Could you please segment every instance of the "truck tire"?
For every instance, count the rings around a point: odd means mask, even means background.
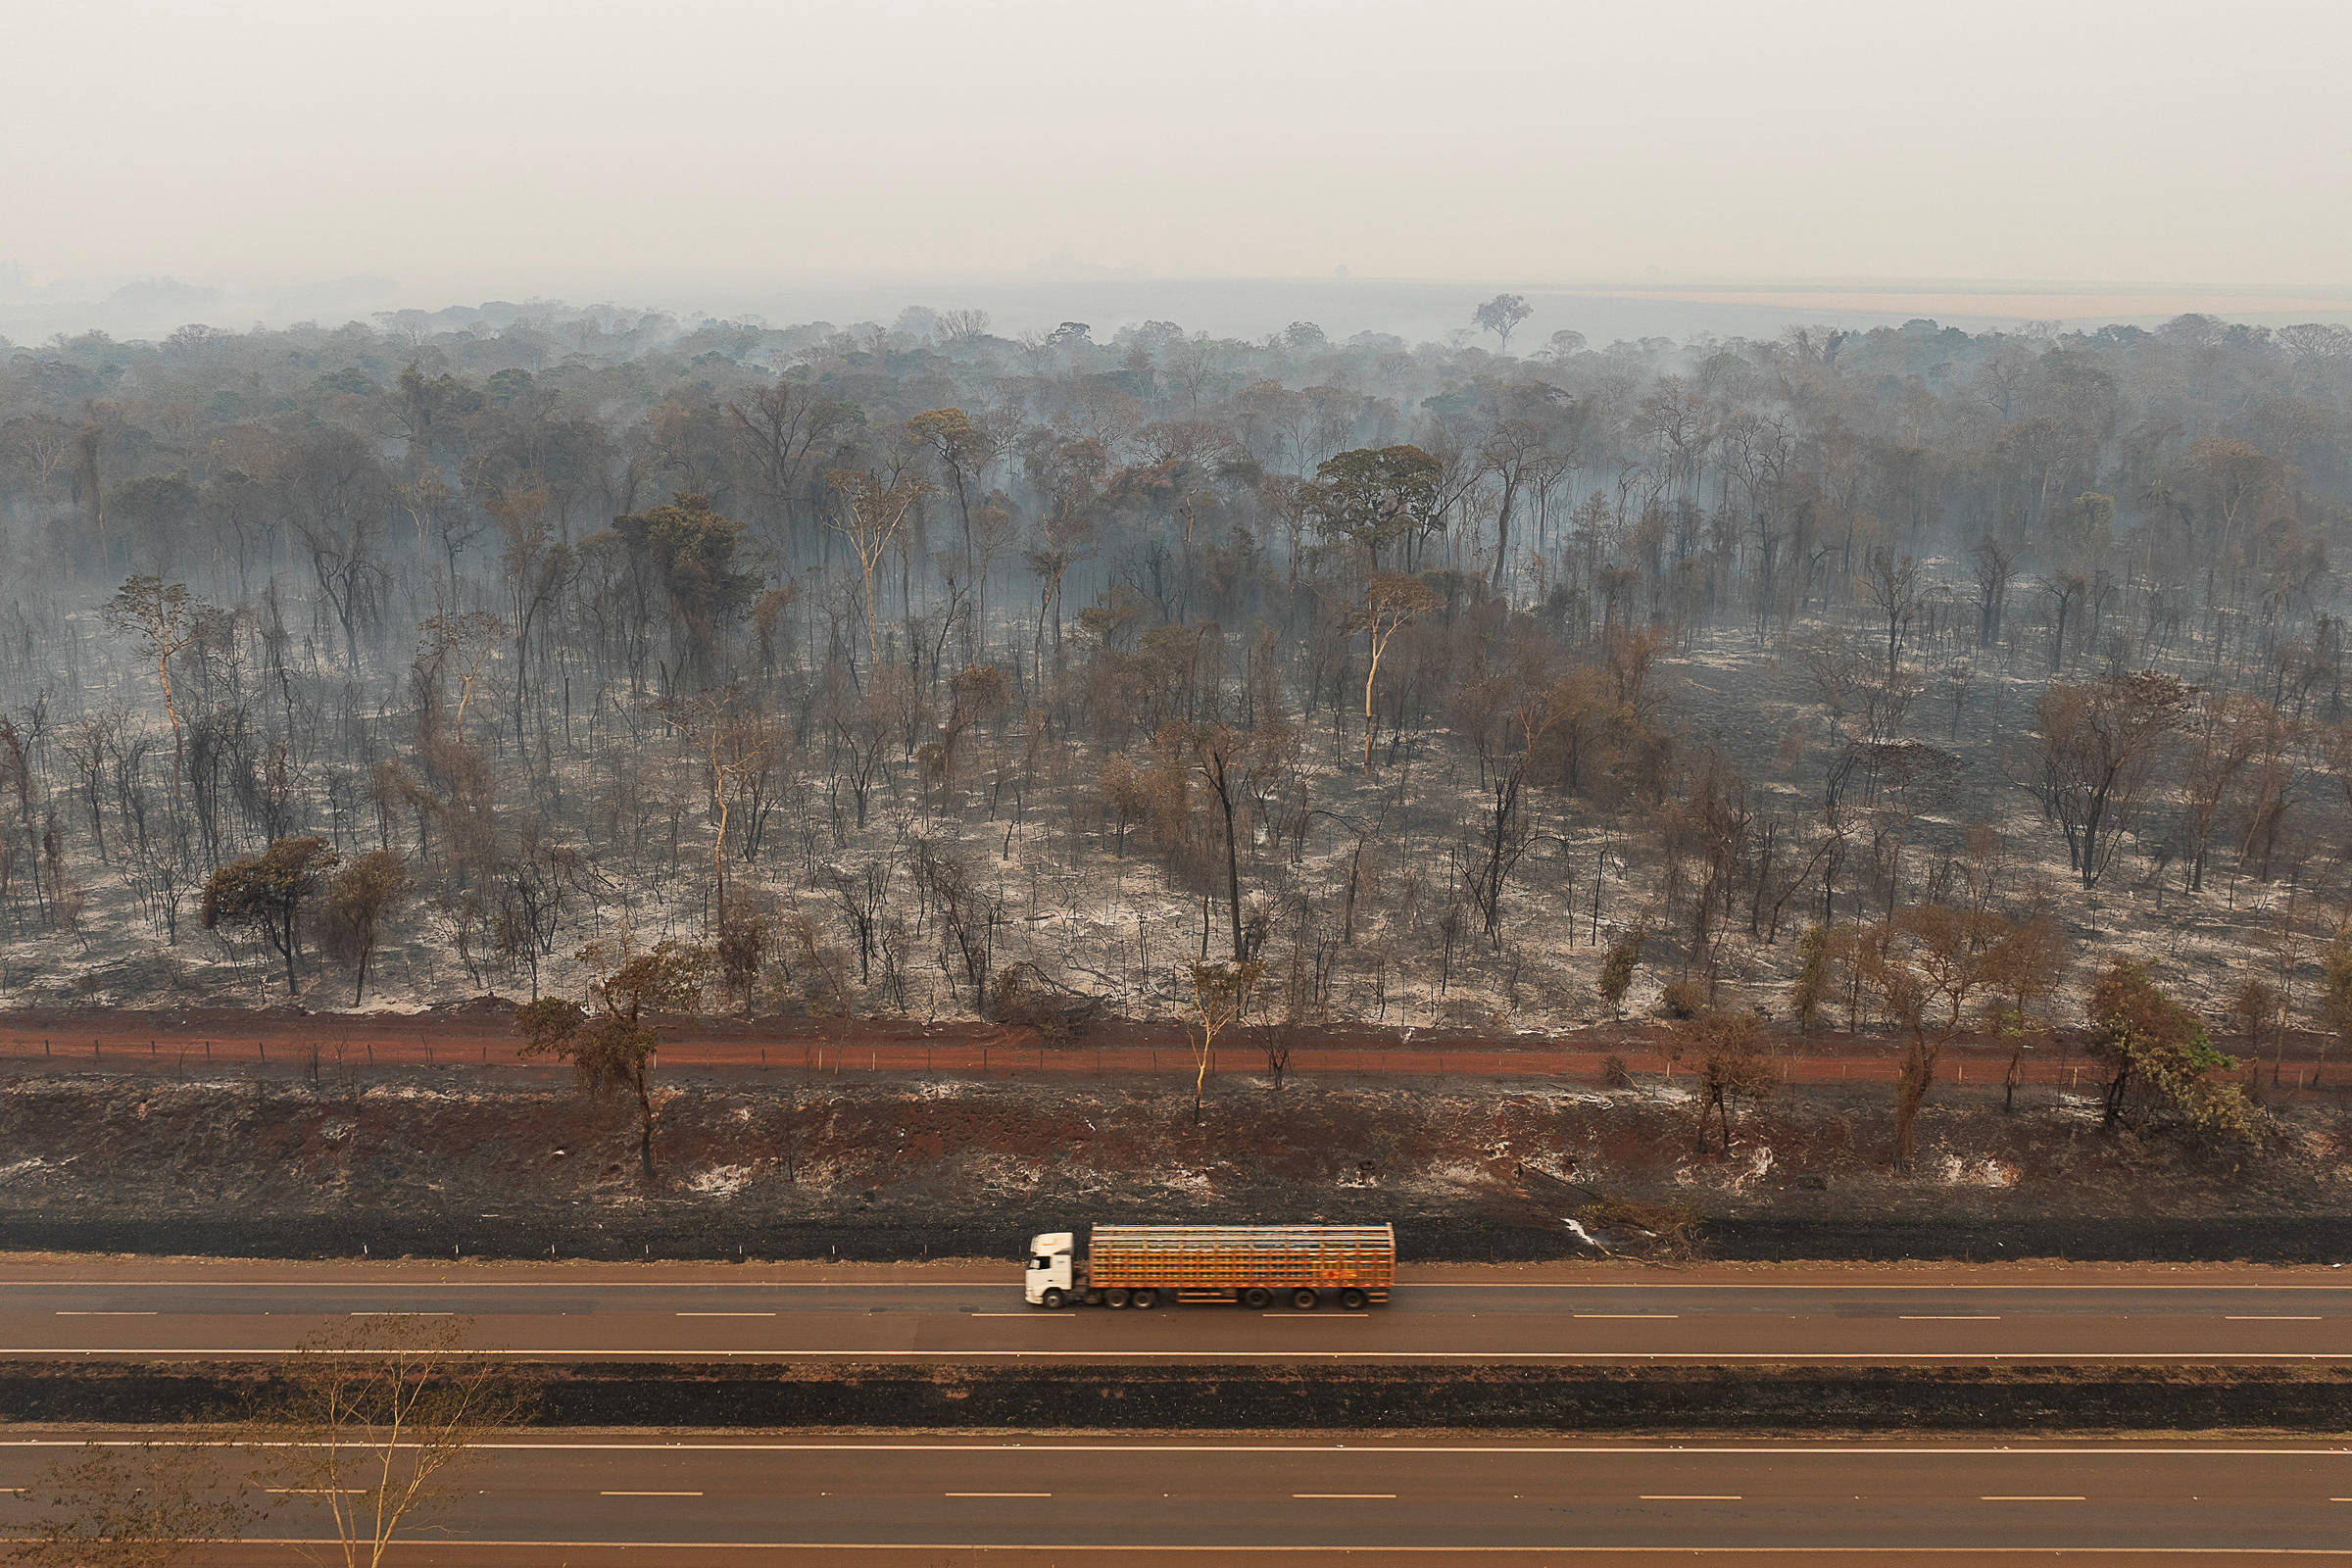
[[[1112,1308],[1124,1308],[1129,1305],[1130,1294],[1125,1288],[1110,1288],[1105,1293],[1105,1304]]]
[[[1065,1305],[1066,1299],[1063,1292],[1057,1288],[1050,1288],[1043,1293],[1042,1303],[1047,1309],[1060,1309]]]
[[[1366,1307],[1369,1298],[1363,1290],[1356,1288],[1346,1288],[1339,1295],[1340,1305],[1348,1310],[1360,1310]]]
[[[1320,1299],[1318,1292],[1314,1288],[1302,1287],[1293,1292],[1292,1303],[1295,1308],[1301,1310],[1313,1310],[1319,1305]]]
[[[1243,1305],[1255,1309],[1262,1309],[1270,1305],[1272,1298],[1271,1293],[1262,1287],[1250,1287],[1240,1293],[1240,1300]]]
[[[1131,1298],[1131,1304],[1137,1309],[1151,1309],[1157,1305],[1157,1293],[1150,1288],[1141,1288],[1134,1291]]]

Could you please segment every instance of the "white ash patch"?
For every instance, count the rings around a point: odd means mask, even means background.
[[[2017,1167],[1990,1154],[1970,1160],[1955,1154],[1946,1154],[1938,1161],[1936,1177],[1946,1185],[2000,1189],[2015,1186],[2022,1175]]]
[[[1774,1152],[1769,1146],[1753,1145],[1739,1151],[1733,1159],[1722,1163],[1702,1165],[1685,1164],[1677,1167],[1672,1178],[1677,1185],[1728,1193],[1740,1193],[1755,1185],[1771,1170],[1775,1161]]]
[[[416,1102],[456,1102],[472,1100],[478,1097],[462,1093],[412,1084],[387,1084],[371,1086],[364,1092],[363,1099],[398,1100]]]
[[[723,1198],[733,1197],[749,1186],[754,1174],[751,1167],[743,1165],[722,1165],[709,1168],[693,1174],[686,1184],[690,1190],[705,1197]]]

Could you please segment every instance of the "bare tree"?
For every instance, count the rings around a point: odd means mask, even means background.
[[[906,476],[888,484],[864,470],[839,468],[828,471],[827,484],[842,497],[843,514],[828,519],[828,524],[849,540],[858,560],[862,576],[862,598],[869,647],[868,670],[879,665],[878,627],[874,591],[876,570],[904,524],[908,511],[927,488],[919,479]]]
[[[1476,325],[1497,335],[1500,352],[1507,353],[1508,339],[1512,332],[1535,312],[1521,295],[1502,293],[1475,307],[1473,318]]]
[[[2135,819],[2160,760],[2193,700],[2195,690],[2172,675],[2146,671],[2133,675],[2105,677],[2080,684],[2051,681],[2038,702],[2034,787],[2046,817],[2061,826],[2071,862],[2084,889],[2095,887]]]
[[[1366,776],[1371,776],[1375,721],[1374,694],[1381,664],[1393,637],[1413,619],[1438,608],[1443,599],[1420,579],[1401,573],[1373,571],[1366,582],[1363,605],[1355,612],[1353,622],[1368,635],[1368,658],[1363,693],[1362,769]]]
[[[134,576],[123,582],[104,611],[107,625],[119,633],[137,636],[155,664],[167,717],[173,734],[172,797],[175,813],[179,808],[184,760],[184,738],[171,675],[171,660],[195,642],[208,607],[181,583],[166,583],[154,576]]]
[[[1901,650],[1920,606],[1922,566],[1915,558],[1881,549],[1873,552],[1861,584],[1886,626],[1886,682],[1890,689],[1899,681]]]
[[[1195,1124],[1201,1122],[1205,1080],[1217,1040],[1242,1020],[1264,968],[1255,959],[1191,963],[1194,1011],[1189,1028],[1196,1056]]]
[[[525,1419],[531,1404],[489,1360],[466,1355],[467,1319],[398,1315],[351,1318],[317,1332],[299,1346],[282,1372],[288,1393],[276,1448],[278,1476],[288,1494],[315,1499],[329,1518],[344,1568],[379,1568],[403,1536],[412,1537],[454,1499],[461,1466],[486,1440]]]

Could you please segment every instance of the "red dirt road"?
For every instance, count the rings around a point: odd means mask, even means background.
[[[210,1009],[165,1012],[115,1010],[0,1013],[0,1064],[25,1070],[186,1071],[227,1064],[295,1068],[439,1065],[561,1070],[519,1057],[506,1004],[485,1002],[420,1013],[317,1013]],[[1192,1074],[1196,1060],[1179,1025],[1160,1021],[1099,1024],[1077,1041],[1052,1042],[1025,1028],[962,1022],[788,1018],[748,1019],[676,1019],[666,1027],[660,1056],[666,1067],[1010,1076],[1047,1072],[1101,1075]],[[1563,1035],[1474,1035],[1334,1025],[1300,1032],[1288,1070],[1308,1077],[1344,1074],[1549,1079],[1600,1083],[1613,1054],[1634,1073],[1673,1075],[1669,1032],[1661,1025],[1632,1023]],[[1794,1083],[1887,1082],[1895,1075],[1895,1042],[1884,1035],[1814,1034],[1784,1064]],[[2007,1052],[1996,1044],[1962,1041],[1947,1050],[1937,1076],[1946,1082],[1999,1084]],[[2062,1048],[2024,1063],[2024,1083],[2075,1087],[2095,1083],[2098,1074],[2079,1053]],[[2337,1090],[2348,1072],[2320,1061],[2307,1046],[2289,1054],[2279,1081],[2288,1088]],[[1247,1039],[1216,1052],[1211,1071],[1228,1075],[1264,1073],[1263,1052]]]

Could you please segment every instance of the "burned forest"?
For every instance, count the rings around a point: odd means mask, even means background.
[[[1674,1016],[1735,1099],[1746,1059],[1790,1029],[1880,1029],[1904,1052],[1898,1121],[1961,1032],[2030,1039],[2180,999],[2241,1055],[2352,1029],[2352,745],[2337,552],[2352,517],[2352,331],[2181,318],[2150,330],[1790,329],[1773,340],[1590,342],[1500,296],[1444,344],[1294,326],[1250,342],[1160,322],[1000,336],[980,311],[908,309],[892,324],[775,326],[551,306],[397,313],[370,324],[6,346],[0,366],[0,999],[13,1005],[395,1007],[604,995],[634,964],[649,1005],[691,1012],[986,1020],[1064,1039],[1099,1017],[1510,1032]]]

